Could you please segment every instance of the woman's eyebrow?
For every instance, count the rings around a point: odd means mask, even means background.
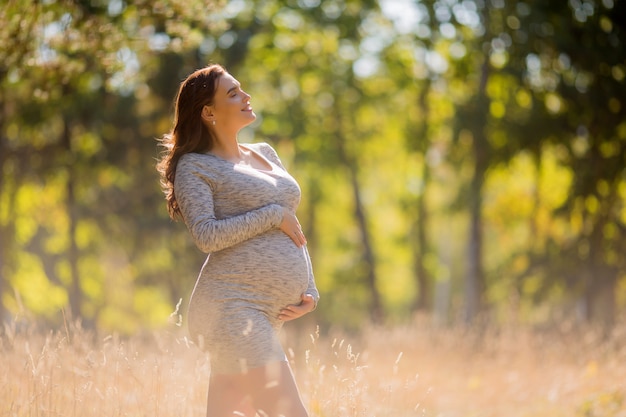
[[[227,91],[227,95],[236,90],[239,89],[240,85],[238,84],[236,84]]]

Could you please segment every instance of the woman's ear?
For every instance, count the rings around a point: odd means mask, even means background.
[[[202,119],[207,122],[211,122],[215,119],[214,118],[211,106],[205,105],[202,110],[201,115]]]

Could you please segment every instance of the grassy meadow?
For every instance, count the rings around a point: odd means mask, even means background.
[[[366,327],[357,335],[320,331],[305,331],[290,323],[286,326],[285,341],[295,374],[312,417],[398,417],[411,416],[458,417],[626,417],[626,326],[618,326],[608,339],[591,330],[573,330],[566,327],[545,331],[516,328],[476,331],[434,327],[426,320],[418,320],[411,326],[384,328]],[[128,337],[95,334],[75,326],[46,331],[6,325],[0,334],[0,417],[46,416],[81,417],[104,416],[203,417],[210,369],[207,358],[185,338],[184,330],[174,326],[170,329]]]

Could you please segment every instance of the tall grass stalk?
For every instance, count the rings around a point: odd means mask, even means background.
[[[476,331],[435,327],[418,320],[413,325],[389,328],[366,327],[358,335],[315,329],[309,332],[290,324],[285,331],[285,344],[304,398],[313,417],[402,417],[406,416],[463,417],[626,417],[626,331],[624,326],[617,328],[610,337],[591,330],[554,329],[548,332],[516,328]],[[175,328],[128,337],[96,334],[76,324],[60,330],[46,330],[5,325],[0,337],[0,417],[100,417],[104,416],[203,417],[210,370],[208,358],[186,339],[183,329]]]

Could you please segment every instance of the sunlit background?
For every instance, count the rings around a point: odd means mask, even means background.
[[[522,380],[541,391],[541,400],[524,387],[516,401],[536,404],[522,413],[489,411],[489,396],[465,412],[427,412],[414,407],[379,410],[335,407],[346,399],[379,396],[371,384],[359,386],[361,363],[348,353],[347,368],[311,359],[305,368],[311,378],[335,366],[337,381],[353,381],[332,403],[311,404],[320,416],[427,415],[454,416],[626,416],[625,368],[611,365],[626,362],[624,320],[626,301],[626,3],[622,0],[516,1],[494,0],[245,0],[223,1],[175,0],[4,0],[0,6],[0,311],[6,344],[37,368],[33,351],[16,349],[22,342],[59,347],[41,331],[73,332],[124,337],[166,330],[184,338],[185,307],[205,255],[195,248],[183,224],[169,220],[155,165],[159,154],[158,139],[171,128],[173,99],[183,77],[212,61],[225,65],[250,95],[258,120],[239,135],[242,142],[269,141],[302,188],[303,198],[298,215],[305,231],[322,300],[314,315],[289,328],[308,342],[308,332],[318,332],[316,349],[328,348],[330,359],[342,352],[336,334],[355,336],[372,351],[370,369],[381,365],[377,342],[407,325],[409,336],[389,350],[389,404],[403,404],[397,386],[419,390],[427,403],[431,387],[443,382],[427,376],[424,383],[410,378],[456,364],[454,342],[471,340],[461,353],[480,352],[486,368],[463,370],[461,386],[472,392]],[[553,362],[554,384],[541,385],[541,362],[559,359],[552,347],[542,358],[535,350],[514,351],[517,330],[530,345],[569,347],[581,343],[566,364]],[[427,337],[443,355],[414,369],[401,367],[411,355],[403,344],[428,353]],[[94,364],[102,364],[113,339],[93,346],[68,342],[75,357],[92,350]],[[34,393],[30,401],[14,402],[6,415],[48,415]],[[506,365],[507,352],[517,358],[508,373],[486,380],[490,355]],[[431,410],[461,409],[463,401],[432,401]],[[138,415],[117,398],[120,405],[108,415]],[[205,394],[199,390],[195,405],[179,415],[198,413]],[[160,346],[158,363],[168,363],[172,350]],[[329,389],[322,379],[312,379],[315,387]],[[585,385],[587,375],[606,378]],[[582,384],[573,388],[561,381],[575,379]],[[133,352],[116,350],[127,362]],[[11,388],[8,395],[32,392]],[[561,401],[575,407],[561,412]],[[57,404],[65,401],[44,390]],[[538,374],[524,375],[525,366]]]

